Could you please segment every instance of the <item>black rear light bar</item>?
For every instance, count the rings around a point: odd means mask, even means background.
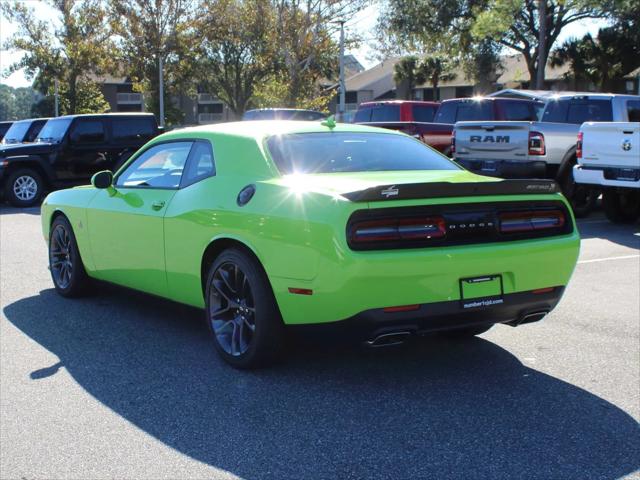
[[[550,201],[539,202],[500,202],[480,204],[448,205],[413,207],[382,208],[369,210],[361,210],[354,212],[348,222],[346,232],[348,245],[353,250],[377,250],[434,247],[509,241],[561,235],[571,233],[573,229],[570,213],[562,202]]]

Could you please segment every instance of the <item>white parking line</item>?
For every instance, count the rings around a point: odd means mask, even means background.
[[[594,259],[578,261],[577,263],[580,264],[599,262],[613,260],[620,260],[625,259],[640,258],[640,255],[626,255],[628,256],[608,257],[606,258]]]

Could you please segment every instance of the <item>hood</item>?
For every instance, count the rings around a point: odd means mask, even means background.
[[[49,143],[32,143],[24,144],[18,143],[16,144],[12,144],[0,145],[0,157],[6,157],[27,155],[36,154],[47,153],[51,152],[53,144]]]

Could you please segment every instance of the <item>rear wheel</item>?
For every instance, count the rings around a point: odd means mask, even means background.
[[[489,325],[480,325],[471,327],[467,327],[458,329],[441,332],[443,336],[453,339],[459,339],[470,338],[484,333],[493,327],[493,323]]]
[[[266,275],[256,260],[242,250],[233,248],[222,252],[213,263],[209,270],[206,288],[206,305],[207,321],[216,350],[225,361],[236,368],[249,369],[268,365],[282,352],[284,344],[284,326]]]
[[[640,217],[640,191],[629,189],[608,189],[603,192],[603,207],[606,217],[611,221],[615,223],[628,223],[633,222]]]
[[[70,223],[64,216],[58,216],[54,221],[51,227],[49,241],[49,268],[56,291],[61,295],[65,297],[75,297],[80,296],[88,290],[90,280],[86,272],[78,249],[77,242]]]
[[[28,207],[36,205],[42,196],[44,189],[44,182],[41,175],[37,171],[30,168],[19,168],[8,175],[5,185],[5,195],[7,199],[13,206],[20,207]]]
[[[599,190],[591,186],[575,183],[573,175],[573,167],[576,163],[575,158],[565,171],[560,179],[560,184],[562,192],[571,204],[575,216],[579,218],[587,216],[595,207],[599,194]]]

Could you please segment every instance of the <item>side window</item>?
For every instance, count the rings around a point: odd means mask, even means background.
[[[146,150],[135,159],[117,179],[116,186],[123,187],[144,187],[167,188],[178,188],[186,162],[193,143],[189,141],[181,141],[158,144]]]
[[[112,125],[113,139],[116,141],[145,141],[153,137],[154,130],[152,122],[147,118],[122,118],[112,117]]]
[[[576,124],[581,124],[588,121],[592,121],[607,122],[612,121],[612,112],[610,100],[587,100],[589,101],[572,102],[569,106],[567,118],[567,123]]]
[[[355,123],[364,122],[370,122],[371,120],[371,113],[372,109],[369,107],[362,107],[357,110],[355,115],[354,120]]]
[[[212,147],[210,141],[197,141],[194,144],[188,159],[187,166],[181,182],[181,187],[185,187],[205,178],[215,175],[215,167]]]
[[[104,127],[102,120],[96,119],[82,119],[81,117],[75,125],[71,133],[70,138],[73,143],[97,143],[104,142],[105,138]]]
[[[435,107],[429,106],[417,105],[413,107],[413,115],[414,121],[419,122],[432,122],[435,114]]]
[[[534,121],[538,119],[533,112],[530,103],[526,102],[506,101],[508,102],[503,102],[503,106],[504,120],[511,121]]]
[[[400,105],[381,105],[373,108],[372,110],[371,121],[374,122],[395,122],[400,120]]]
[[[34,142],[46,122],[45,120],[35,120],[32,124],[23,142]]]
[[[567,100],[550,100],[547,105],[542,116],[541,121],[545,122],[560,123],[566,123],[567,119],[567,112],[569,101]]]
[[[447,103],[442,103],[438,110],[436,115],[435,122],[440,123],[444,123],[451,124],[455,123],[455,118],[457,106],[457,102],[445,102]]]
[[[640,122],[640,100],[630,100],[627,102],[627,106],[628,120],[630,122]]]

